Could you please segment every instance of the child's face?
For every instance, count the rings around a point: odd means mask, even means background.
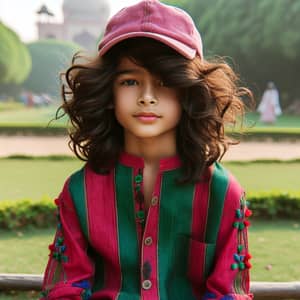
[[[114,100],[115,114],[118,121],[125,130],[125,138],[132,135],[137,138],[171,137],[176,138],[176,128],[181,116],[182,109],[179,100],[179,93],[175,89],[164,86],[160,79],[154,76],[142,67],[137,65],[128,58],[122,58],[118,68],[118,74],[114,82]]]

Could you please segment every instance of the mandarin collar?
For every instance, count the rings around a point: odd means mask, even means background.
[[[124,165],[129,167],[138,168],[144,168],[144,159],[141,157],[131,154],[124,152],[123,151],[120,155],[119,162]],[[175,169],[180,167],[181,165],[181,161],[178,155],[174,156],[160,159],[159,164],[159,170],[161,171],[165,171]]]

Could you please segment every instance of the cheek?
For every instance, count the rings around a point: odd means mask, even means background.
[[[178,123],[181,117],[182,113],[182,109],[181,104],[178,99],[173,99],[167,103],[165,109],[168,113],[169,117],[173,124],[174,123]]]
[[[127,99],[115,99],[114,104],[114,108],[115,116],[117,120],[123,127],[127,124],[129,119],[130,119],[131,113],[130,106],[127,101],[123,101]]]

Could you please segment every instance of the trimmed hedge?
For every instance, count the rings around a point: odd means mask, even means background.
[[[253,210],[253,214],[255,218],[267,218],[271,219],[278,218],[299,219],[300,205],[300,191],[291,193],[276,191],[278,192],[258,192],[250,193],[248,197],[251,209]]]
[[[7,229],[17,229],[32,226],[40,228],[54,226],[57,220],[56,213],[57,209],[52,199],[45,197],[38,201],[26,199],[24,200],[10,200],[0,201],[0,228]],[[252,209],[254,218],[258,218],[271,219],[278,218],[299,219],[300,203],[300,192],[295,193],[273,192],[261,192],[257,193],[249,193],[248,197],[251,209]]]
[[[53,226],[56,222],[57,219],[56,214],[56,207],[53,201],[49,197],[45,197],[38,201],[34,201],[29,199],[19,200],[6,200],[0,201],[0,228],[7,229],[15,229],[33,226],[40,228]]]
[[[31,136],[66,136],[68,133],[66,126],[60,125],[50,126],[39,124],[6,124],[2,123],[1,125],[0,123],[0,134],[3,135],[8,135],[12,136],[16,135]]]

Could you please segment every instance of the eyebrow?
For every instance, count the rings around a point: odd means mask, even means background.
[[[118,76],[126,74],[138,74],[142,73],[142,71],[138,69],[134,68],[130,69],[122,69],[118,71],[117,70],[116,76]]]

